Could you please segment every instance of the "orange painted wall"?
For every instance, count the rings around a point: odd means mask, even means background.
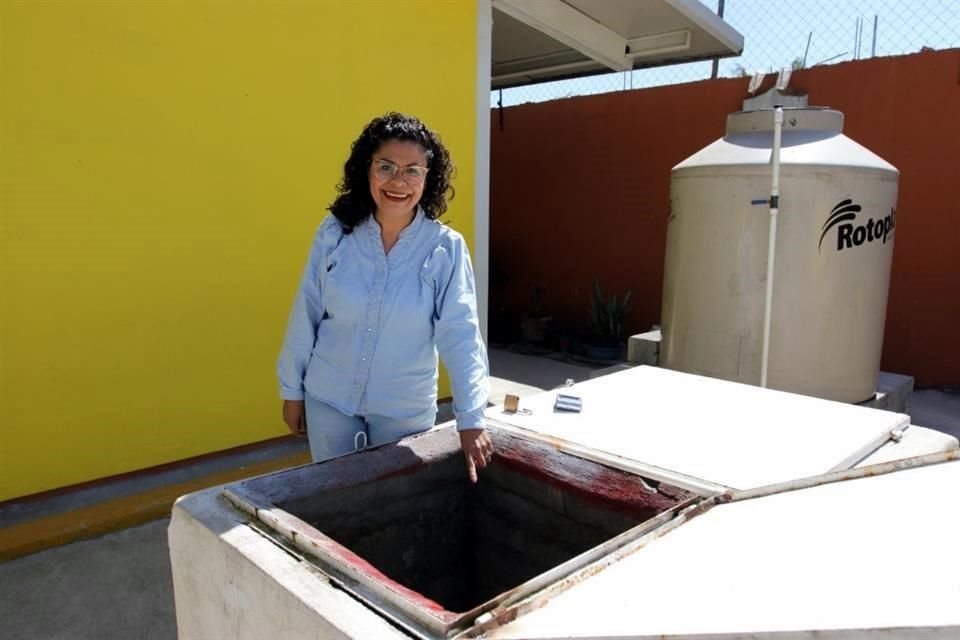
[[[740,109],[748,81],[739,77],[517,106],[491,112],[491,253],[490,328],[493,341],[509,338],[530,303],[530,286],[538,284],[545,288],[544,305],[559,327],[575,330],[585,326],[592,280],[596,277],[607,292],[633,291],[633,306],[627,329],[633,334],[659,322],[671,167],[723,134],[726,114]],[[844,133],[895,165],[901,172],[896,240],[882,364],[883,370],[915,375],[918,386],[960,386],[960,197],[951,191],[960,184],[960,49],[846,63],[795,72],[790,86],[810,93],[810,103],[840,109],[846,116]]]

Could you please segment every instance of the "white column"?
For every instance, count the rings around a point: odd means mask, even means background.
[[[476,104],[475,178],[474,219],[474,245],[472,254],[476,278],[478,311],[482,335],[487,338],[488,315],[489,260],[489,173],[490,151],[490,104],[492,49],[492,15],[491,0],[477,0]]]

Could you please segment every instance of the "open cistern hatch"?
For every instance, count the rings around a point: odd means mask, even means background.
[[[479,484],[469,484],[456,431],[448,427],[390,445],[229,485],[224,492],[229,500],[265,525],[267,532],[306,553],[306,557],[342,586],[400,625],[422,637],[445,637],[475,625],[485,612],[543,589],[612,554],[699,498],[689,491],[574,456],[560,448],[493,428],[488,429],[496,450],[491,465],[481,472]]]

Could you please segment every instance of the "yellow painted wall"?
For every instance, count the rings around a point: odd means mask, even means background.
[[[282,435],[274,367],[287,315],[315,228],[331,200],[350,143],[369,119],[389,109],[414,113],[440,132],[458,164],[457,195],[445,219],[472,240],[474,194],[476,9],[473,2],[434,0],[255,2],[213,1],[0,1],[0,445],[0,501]]]

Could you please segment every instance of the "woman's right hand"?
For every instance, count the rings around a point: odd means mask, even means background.
[[[283,400],[282,412],[283,420],[292,434],[297,437],[302,438],[306,437],[305,401]]]

